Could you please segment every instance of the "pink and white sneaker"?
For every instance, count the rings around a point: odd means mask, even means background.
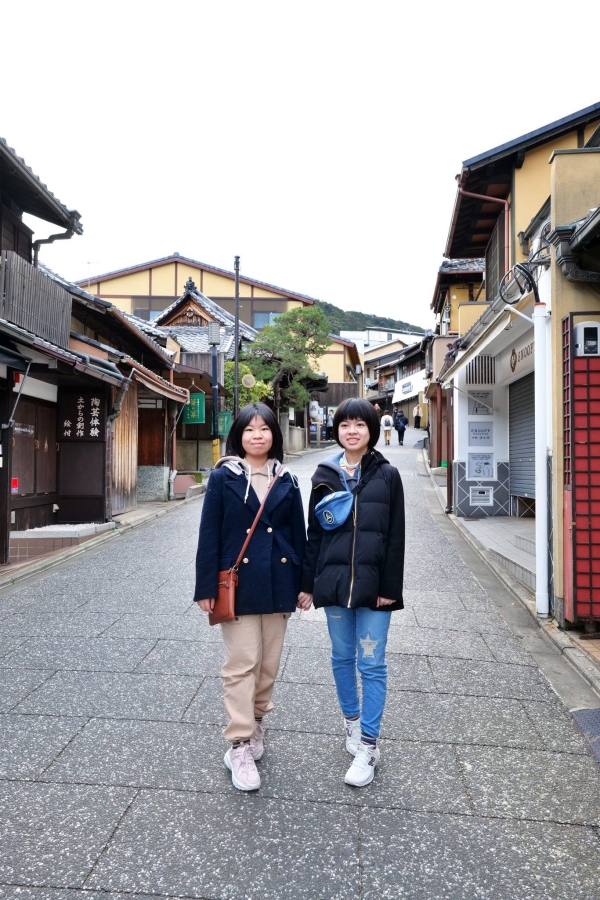
[[[346,750],[355,757],[361,736],[361,732],[360,719],[350,720],[345,718],[344,721],[346,744]]]
[[[249,743],[241,743],[236,747],[232,747],[225,753],[224,760],[225,764],[232,774],[232,783],[238,789],[244,791],[250,791],[259,789],[261,782],[251,751]]]
[[[262,722],[257,722],[255,732],[249,743],[251,752],[254,760],[257,761],[261,759],[264,753],[264,736],[265,730]]]

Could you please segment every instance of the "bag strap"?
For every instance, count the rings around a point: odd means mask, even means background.
[[[280,466],[279,470],[274,475],[273,479],[261,504],[241,550],[235,563],[232,568],[233,570],[237,572],[242,559],[261,516],[270,492],[274,485],[282,470],[283,466]]]

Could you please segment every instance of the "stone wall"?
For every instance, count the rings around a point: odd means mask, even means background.
[[[139,502],[158,502],[168,500],[169,478],[170,470],[168,467],[156,466],[139,466],[138,471],[137,498]]]

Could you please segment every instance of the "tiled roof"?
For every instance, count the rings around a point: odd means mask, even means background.
[[[439,274],[480,273],[484,271],[485,265],[485,258],[468,258],[466,259],[445,259],[439,269]]]
[[[235,323],[235,317],[202,293],[197,289],[186,292],[163,311],[153,320],[155,327],[163,322],[189,297],[190,297],[214,319],[224,326],[233,326]],[[240,335],[248,340],[253,340],[258,332],[241,321],[239,323]]]
[[[0,137],[0,158],[4,159],[10,168],[10,175],[18,179],[23,188],[24,199],[20,202],[25,211],[45,218],[41,213],[41,207],[44,206],[54,214],[46,221],[52,221],[67,227],[73,222],[77,233],[82,233],[83,229],[79,223],[80,215],[77,211],[68,209],[49,189],[8,143],[4,138]],[[30,208],[25,207],[30,204]]]
[[[181,347],[183,352],[196,353],[210,353],[211,347],[208,343],[208,328],[195,326],[173,326],[163,328]],[[234,333],[232,328],[220,327],[220,334],[221,341],[218,351],[224,354],[226,359],[234,358]]]

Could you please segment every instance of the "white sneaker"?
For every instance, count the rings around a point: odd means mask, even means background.
[[[250,745],[250,750],[254,760],[257,761],[261,759],[264,753],[264,727],[262,722],[257,722],[255,732],[249,743]]]
[[[232,774],[232,783],[237,789],[245,791],[250,791],[259,789],[261,784],[259,775],[251,752],[249,743],[241,743],[236,747],[232,747],[225,753],[224,760],[225,764]]]
[[[355,758],[345,776],[345,783],[358,787],[367,785],[373,780],[375,767],[378,763],[380,759],[380,752],[378,748],[371,745],[359,742]]]
[[[355,756],[357,751],[358,745],[360,741],[361,733],[360,719],[352,720],[344,719],[346,742],[346,748],[348,752]]]

